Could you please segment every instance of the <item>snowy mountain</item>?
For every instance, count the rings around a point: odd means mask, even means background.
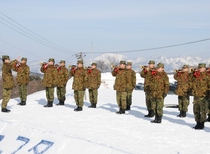
[[[210,63],[210,58],[204,58],[187,56],[187,57],[182,56],[176,57],[163,57],[165,56],[157,57],[149,57],[151,58],[138,57],[135,59],[130,59],[126,56],[122,54],[118,54],[108,53],[101,55],[93,59],[84,59],[84,65],[87,66],[88,66],[94,61],[98,62],[99,61],[103,61],[104,63],[104,65],[106,65],[108,69],[107,70],[109,73],[111,65],[118,65],[120,60],[121,60],[131,61],[133,64],[133,69],[137,72],[141,71],[139,66],[144,65],[149,65],[147,64],[149,60],[153,60],[157,63],[161,62],[165,64],[165,68],[166,72],[172,72],[176,69],[180,69],[184,64],[187,64],[191,66],[197,66],[199,62],[200,63],[206,63],[207,65],[207,67]],[[39,61],[28,62],[29,67],[30,65],[31,72],[40,73],[40,62],[45,62],[41,60]],[[70,63],[70,65],[74,65],[67,61],[67,67]]]
[[[142,90],[133,90],[133,103],[130,111],[126,111],[126,115],[119,115],[114,112],[119,110],[116,101],[116,91],[113,90],[114,78],[110,73],[102,73],[102,83],[99,89],[97,109],[87,108],[90,104],[88,98],[88,92],[86,91],[84,107],[82,112],[74,112],[73,109],[77,107],[74,101],[73,90],[71,89],[72,83],[72,78],[67,82],[67,90],[65,106],[55,106],[58,102],[55,91],[54,107],[50,108],[44,108],[46,101],[45,91],[41,91],[28,96],[26,106],[18,106],[19,98],[11,99],[8,104],[8,108],[12,110],[9,114],[0,112],[0,153],[5,154],[67,154],[71,153],[76,154],[155,154],[198,154],[209,154],[210,123],[205,123],[205,130],[195,130],[191,128],[195,125],[193,113],[193,98],[190,96],[190,103],[188,112],[186,118],[180,118],[176,116],[180,113],[177,108],[164,108],[163,120],[161,124],[156,124],[149,122],[155,118],[147,118],[143,116],[147,113],[145,102],[145,95]],[[164,104],[177,104],[177,95],[168,95],[165,99]],[[143,82],[143,79],[137,76],[137,82]],[[173,82],[173,76],[169,76],[171,82]]]
[[[173,72],[175,68],[176,69],[180,69],[184,64],[187,64],[191,66],[197,66],[199,62],[200,63],[206,63],[207,65],[207,67],[210,63],[210,58],[191,57],[190,56],[186,57],[182,56],[176,57],[163,57],[165,56],[157,57],[149,57],[151,58],[138,57],[135,59],[130,59],[127,57],[123,55],[119,54],[113,54],[107,53],[95,58],[92,60],[88,60],[89,63],[93,61],[103,60],[106,64],[110,64],[110,61],[113,61],[117,63],[118,65],[120,60],[124,60],[133,62],[133,69],[137,71],[141,70],[140,69],[139,66],[144,65],[148,65],[148,61],[151,60],[153,60],[157,63],[161,62],[165,64],[165,68],[166,72]]]

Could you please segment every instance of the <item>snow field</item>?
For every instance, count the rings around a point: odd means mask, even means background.
[[[96,109],[88,108],[89,104],[88,99],[88,93],[86,89],[86,98],[82,112],[74,112],[73,110],[76,106],[73,96],[73,90],[71,89],[72,79],[70,79],[67,85],[67,92],[65,106],[55,106],[58,102],[56,97],[52,108],[45,108],[42,106],[46,104],[45,91],[41,91],[28,96],[27,105],[23,106],[15,105],[19,102],[19,98],[11,99],[8,105],[12,112],[10,113],[0,113],[0,148],[1,152],[6,154],[15,152],[21,154],[26,153],[67,154],[71,153],[78,154],[84,153],[117,154],[125,153],[136,154],[145,154],[156,153],[161,154],[165,153],[170,154],[195,154],[199,153],[206,154],[210,152],[209,141],[210,123],[205,123],[205,130],[197,130],[191,129],[195,124],[193,112],[192,96],[190,99],[189,111],[186,118],[181,118],[177,117],[179,112],[177,108],[164,108],[164,112],[163,119],[161,124],[154,124],[149,122],[155,118],[145,118],[144,116],[147,112],[145,104],[145,97],[143,91],[134,90],[133,95],[132,111],[126,111],[126,115],[119,115],[114,113],[119,110],[116,101],[116,93],[113,89],[114,78],[108,73],[102,75],[102,84],[99,90],[98,104]],[[177,104],[177,95],[168,95],[165,100],[165,104]],[[137,83],[144,82],[137,73]],[[170,76],[170,82],[174,82],[172,76]],[[1,136],[5,137],[1,140]],[[25,142],[26,144],[22,146]]]

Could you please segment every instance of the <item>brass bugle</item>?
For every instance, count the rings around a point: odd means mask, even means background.
[[[118,67],[118,65],[111,65],[111,69],[112,67],[113,69]]]
[[[55,64],[55,68],[56,66],[57,68],[61,66],[59,64]]]
[[[190,70],[191,72],[198,71],[196,68],[191,68]]]
[[[143,65],[145,66],[140,66],[141,69],[145,69],[149,66]]]
[[[45,62],[40,62],[40,66],[44,65],[42,64],[48,64]]]
[[[78,67],[75,65],[70,65],[69,63],[68,68]]]
[[[179,72],[183,72],[183,71],[179,69],[180,70],[175,69],[174,72],[177,72],[175,73]]]

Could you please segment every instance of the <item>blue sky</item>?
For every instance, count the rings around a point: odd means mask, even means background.
[[[75,60],[75,53],[83,52],[86,53],[86,59],[99,56],[105,52],[112,52],[138,50],[158,47],[183,43],[210,38],[210,0],[175,0],[149,0],[95,0],[59,0],[19,0],[17,1],[11,0],[1,1],[0,10],[0,54],[7,54],[14,58],[21,56],[27,57],[29,61],[38,60],[46,60],[53,56],[57,61],[64,59],[70,62]],[[122,53],[132,60],[138,57],[165,56],[173,56],[188,55],[204,57],[210,56],[210,41],[207,41],[198,43],[182,46],[157,50],[143,51],[127,53]],[[10,18],[31,31],[29,33],[25,28],[24,32],[19,33],[21,27],[9,19]],[[46,40],[55,43],[47,46],[43,41],[43,38]],[[39,42],[33,40],[35,36],[38,38]],[[33,39],[25,37],[29,34]]]

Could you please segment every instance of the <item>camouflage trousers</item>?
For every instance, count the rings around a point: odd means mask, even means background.
[[[91,104],[97,104],[98,90],[96,89],[88,89],[89,93],[89,100]]]
[[[57,91],[57,97],[59,101],[63,101],[63,103],[66,99],[65,94],[66,96],[66,87],[57,87],[56,93]]]
[[[179,111],[183,111],[187,112],[188,111],[189,101],[189,96],[178,96],[178,97]]]
[[[54,87],[46,87],[46,97],[48,102],[53,102],[54,100]]]
[[[155,113],[155,115],[159,116],[163,116],[163,112],[164,100],[163,98],[150,98],[151,104],[151,108]]]
[[[204,122],[206,119],[207,110],[208,106],[208,103],[205,97],[194,97],[193,107],[194,117],[196,122]]]
[[[27,85],[18,85],[19,91],[19,96],[21,101],[26,101],[27,99]]]
[[[145,96],[146,106],[148,111],[151,110],[151,104],[150,93],[149,92],[145,92]]]
[[[127,92],[116,91],[116,95],[117,103],[120,109],[121,109],[125,110],[127,106],[126,99],[127,96]]]
[[[79,107],[83,107],[84,103],[84,98],[85,90],[74,90],[74,98],[77,106]]]
[[[132,92],[127,92],[127,99],[126,97],[127,106],[131,106],[132,104]]]
[[[210,91],[208,89],[207,93],[207,97],[206,98],[208,102],[208,115],[210,115]]]
[[[4,88],[3,89],[3,94],[2,105],[1,103],[2,108],[6,108],[9,101],[11,97],[12,91],[12,89]]]

